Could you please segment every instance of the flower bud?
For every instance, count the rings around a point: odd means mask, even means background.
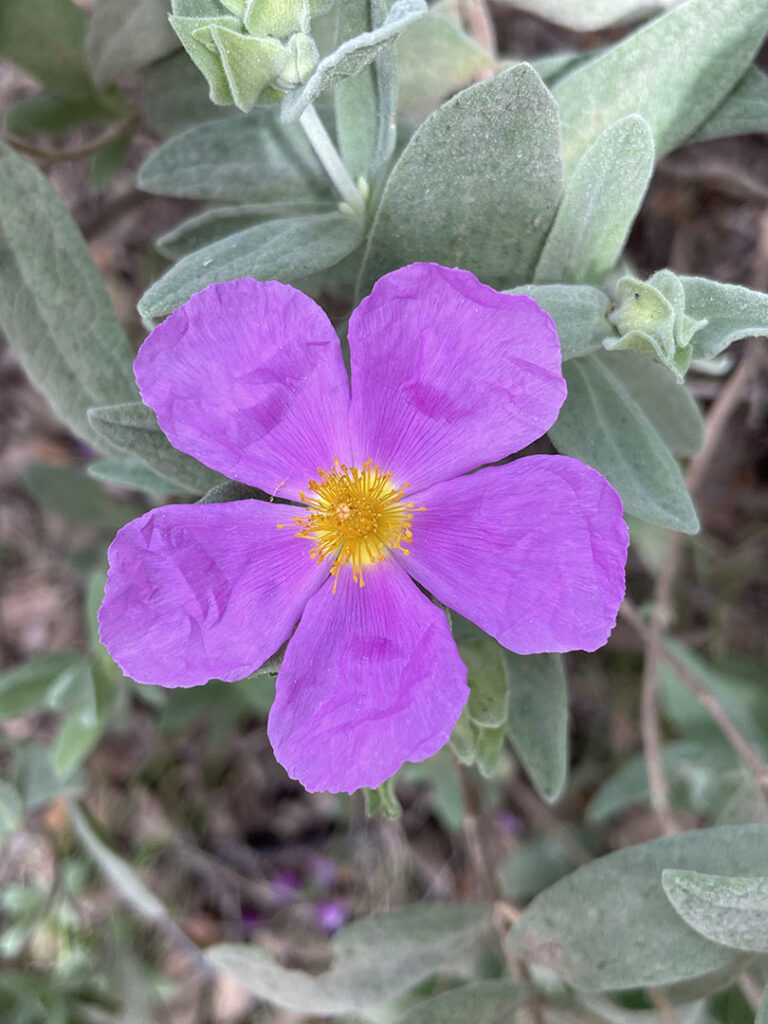
[[[629,276],[620,279],[617,286],[619,302],[607,319],[617,328],[620,337],[604,340],[603,345],[607,350],[627,349],[644,353],[668,367],[682,383],[692,357],[691,341],[696,332],[706,324],[707,320],[696,320],[685,314],[685,298],[683,286],[678,277],[670,270],[660,270],[645,282]]]

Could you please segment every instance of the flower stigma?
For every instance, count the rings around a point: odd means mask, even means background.
[[[355,582],[364,587],[363,571],[366,567],[385,560],[388,551],[396,549],[407,555],[410,551],[402,545],[412,539],[411,527],[413,511],[424,511],[403,499],[409,483],[399,487],[392,483],[392,472],[384,472],[369,459],[359,467],[349,467],[336,460],[330,472],[318,467],[319,480],[310,480],[307,494],[301,491],[299,498],[307,507],[307,514],[293,518],[300,527],[295,536],[315,541],[309,556],[319,561],[335,554],[335,560],[330,572],[336,578],[343,565],[350,564]]]

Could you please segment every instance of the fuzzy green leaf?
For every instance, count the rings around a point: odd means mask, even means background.
[[[184,51],[156,63],[144,70],[141,77],[139,102],[143,121],[152,131],[163,137],[168,137],[194,125],[208,121],[232,117],[232,109],[212,104],[205,80]]]
[[[513,1024],[515,1010],[524,1004],[530,993],[526,985],[504,979],[496,979],[472,982],[418,1003],[398,1020],[397,1024],[466,1024],[470,1021],[474,1024]]]
[[[706,325],[696,332],[691,343],[695,359],[712,359],[727,348],[733,341],[752,336],[768,336],[768,294],[737,285],[721,283],[704,278],[680,276],[685,295],[685,309],[687,314],[696,319],[706,319]]]
[[[655,140],[657,160],[692,136],[737,84],[749,66],[768,29],[768,0],[720,0],[716,5],[709,0],[690,0],[640,29],[560,80],[553,90],[560,107],[563,127],[564,156],[567,173],[571,173],[587,147],[607,125],[629,114],[639,114],[649,123]]]
[[[130,4],[122,0],[97,0],[87,28],[85,44],[85,53],[95,81],[102,87],[116,81],[125,73],[141,68],[179,48],[179,42],[168,21],[169,5],[167,0],[131,0]]]
[[[155,413],[139,401],[111,406],[94,407],[88,410],[88,417],[95,431],[107,439],[117,449],[141,459],[160,476],[175,484],[177,489],[195,494],[203,494],[225,478],[203,465],[195,459],[173,448],[158,426]]]
[[[133,400],[137,393],[132,371],[133,355],[111,305],[101,277],[71,216],[41,173],[0,142],[0,322],[11,346],[33,384],[44,394],[59,417],[88,442],[109,452],[113,450],[91,429],[86,416],[87,406]]]
[[[537,265],[534,281],[601,284],[623,252],[628,235],[646,192],[654,166],[654,142],[648,124],[638,115],[630,115],[608,126],[586,149],[568,182],[560,206]]]
[[[601,354],[600,361],[640,407],[669,449],[676,455],[691,456],[698,451],[703,440],[704,421],[699,407],[688,389],[679,383],[669,370],[655,361],[634,352],[621,352]]]
[[[484,906],[465,904],[455,906],[423,903],[378,916],[363,918],[340,930],[331,942],[334,955],[332,967],[324,973],[313,975],[301,970],[281,967],[267,951],[251,944],[225,944],[209,947],[205,952],[216,968],[230,973],[252,994],[295,1012],[317,1015],[354,1015],[395,998],[437,971],[462,969],[489,923],[489,910]]]
[[[437,12],[431,12],[410,26],[397,42],[399,111],[403,117],[421,119],[437,107],[442,100],[472,83],[493,66],[493,56],[451,21]]]
[[[553,802],[559,798],[566,783],[568,764],[568,697],[566,677],[562,657],[558,654],[518,655],[505,650],[504,654],[507,668],[509,691],[507,723],[507,735],[537,790],[546,801]]]
[[[662,883],[667,897],[676,911],[688,925],[705,938],[733,949],[763,953],[768,953],[768,877],[734,877],[681,870],[665,870],[662,875]]]
[[[681,0],[500,0],[504,3],[512,3],[516,9],[528,11],[536,16],[579,32],[585,32],[603,28],[630,20],[638,20],[663,8],[681,2]]]
[[[270,108],[192,127],[172,138],[153,152],[139,170],[138,187],[153,193],[191,198],[258,203],[270,208],[279,203],[287,209],[313,207],[332,198],[329,180],[300,127],[280,125]]]
[[[604,355],[596,354],[568,361],[564,366],[568,396],[557,421],[548,433],[558,451],[579,459],[599,470],[619,492],[626,511],[644,520],[689,533],[698,532],[698,520],[679,467],[650,419],[612,370]]]
[[[389,177],[373,227],[361,275],[360,294],[366,294],[380,276],[405,264],[423,260],[469,269],[485,282],[502,288],[529,282],[560,198],[562,187],[558,115],[551,95],[531,67],[522,65],[463,91],[432,114],[416,132]]]
[[[768,132],[768,75],[757,67],[751,66],[735,88],[697,131],[691,141],[701,141],[737,135]]]
[[[555,322],[564,360],[580,357],[600,349],[605,338],[614,336],[615,330],[606,318],[612,304],[607,295],[597,288],[587,285],[551,284],[547,285],[535,284],[513,289],[514,294],[527,294],[548,312]]]
[[[496,641],[489,637],[462,641],[459,647],[459,653],[468,670],[468,684],[470,688],[470,695],[467,705],[468,715],[475,724],[486,727],[498,727],[506,722],[508,695],[508,686],[503,657],[502,649]]]
[[[84,46],[86,15],[72,0],[4,0],[0,5],[0,56],[23,68],[60,96],[72,99],[80,99],[93,95],[94,89],[85,63]]]
[[[364,221],[341,213],[330,213],[274,220],[245,229],[186,256],[150,287],[139,302],[139,311],[145,318],[163,316],[187,301],[191,295],[213,282],[227,281],[247,276],[260,280],[274,280],[292,283],[339,262],[359,245],[364,233]]]
[[[509,936],[509,949],[515,955],[552,968],[571,985],[591,992],[676,984],[739,968],[742,954],[701,937],[678,917],[663,892],[662,870],[672,868],[720,874],[763,876],[768,869],[768,826],[717,827],[688,832],[617,851],[580,868],[537,896],[527,908]]]

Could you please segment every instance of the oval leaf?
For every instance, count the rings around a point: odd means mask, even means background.
[[[694,871],[666,870],[662,874],[663,888],[673,907],[686,923],[698,933],[711,941],[735,949],[768,954],[768,877],[736,877],[705,874]]]
[[[611,307],[611,301],[605,293],[598,289],[588,285],[550,284],[533,284],[514,289],[514,293],[528,295],[544,308],[555,321],[564,361],[588,354],[601,348],[604,339],[615,336],[615,330],[606,317]]]
[[[650,23],[560,80],[553,89],[562,115],[565,166],[569,174],[590,143],[612,122],[630,113],[640,114],[649,123],[655,140],[658,159],[688,139],[726,97],[745,72],[761,44],[768,27],[768,0],[720,0],[716,5],[709,0],[691,0]]]
[[[679,467],[649,418],[620,381],[614,375],[601,354],[568,361],[563,368],[568,387],[568,396],[557,421],[548,433],[558,451],[582,460],[600,471],[620,493],[626,511],[646,520],[687,533],[696,533],[699,528],[698,520]]]
[[[622,254],[628,235],[646,192],[654,166],[654,142],[649,126],[640,116],[630,115],[607,127],[588,148],[579,161],[570,179],[535,271],[534,280],[538,282],[601,283]]]
[[[162,317],[188,300],[191,295],[214,282],[228,281],[247,276],[260,280],[273,280],[292,283],[338,263],[360,244],[365,228],[363,220],[340,213],[332,213],[274,220],[245,229],[190,254],[182,259],[144,293],[138,305],[141,315],[148,318]]]
[[[768,335],[768,294],[737,285],[723,283],[699,277],[680,276],[685,295],[685,313],[695,319],[707,319],[707,324],[695,333],[691,343],[695,359],[713,359],[733,342],[746,337]]]
[[[539,794],[550,803],[557,800],[565,786],[568,764],[568,697],[565,671],[562,657],[557,654],[518,655],[504,650],[509,682],[509,698],[507,722],[507,734]]]
[[[115,450],[92,430],[86,416],[87,406],[133,400],[138,394],[132,372],[133,353],[115,315],[103,283],[83,239],[68,212],[41,172],[0,142],[0,322],[12,348],[34,386],[43,393],[59,417],[90,444],[110,452]]]
[[[578,869],[537,896],[525,911],[507,940],[514,955],[551,967],[570,984],[593,992],[675,984],[738,966],[742,954],[704,939],[681,920],[667,900],[662,885],[662,871],[670,867],[715,873],[765,875],[768,868],[768,825],[711,828],[663,838],[610,854]]]
[[[420,260],[467,268],[488,284],[505,288],[529,281],[562,192],[558,113],[552,97],[533,68],[523,64],[462,92],[433,113],[416,132],[388,179],[372,232],[361,276],[360,292],[365,295],[380,276],[403,265]]]
[[[269,108],[187,128],[156,149],[140,168],[137,183],[142,190],[158,194],[195,198],[262,203],[270,207],[276,204],[289,204],[297,208],[333,199],[330,182],[300,126],[279,124],[273,109]]]
[[[489,908],[464,904],[460,906],[421,904],[400,909],[385,915],[363,918],[340,930],[333,940],[333,966],[319,976],[280,966],[269,953],[250,944],[224,944],[207,948],[206,955],[216,967],[230,973],[251,993],[289,1010],[316,1015],[351,1014],[390,1001],[440,969],[455,970],[463,965],[488,927]]]

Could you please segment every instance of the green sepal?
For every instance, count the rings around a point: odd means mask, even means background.
[[[255,36],[267,36],[283,39],[296,33],[308,33],[311,14],[309,0],[247,0],[243,17],[246,31]]]
[[[392,776],[375,789],[364,788],[366,817],[381,815],[391,820],[398,820],[402,815],[402,807],[396,793],[395,784],[395,776]]]
[[[476,753],[479,735],[479,727],[475,725],[470,716],[466,706],[455,725],[449,740],[449,744],[456,757],[462,764],[471,765],[475,762]]]
[[[220,18],[190,17],[171,15],[169,19],[171,25],[189,56],[208,82],[211,102],[220,105],[232,104],[234,100],[221,58],[216,50],[209,45],[210,32],[214,24],[224,27],[238,28],[240,23],[236,18],[224,16]]]
[[[248,112],[259,99],[265,90],[273,85],[290,58],[290,50],[277,40],[245,35],[231,28],[216,24],[209,29],[226,77],[235,105],[244,112]]]
[[[288,60],[275,80],[275,85],[279,90],[289,91],[302,85],[311,77],[319,61],[319,53],[316,45],[311,36],[301,33],[297,33],[285,43],[289,52]]]
[[[219,0],[220,4],[242,21],[244,17],[245,11],[247,4],[247,0]]]
[[[660,270],[645,282],[629,276],[620,279],[617,286],[620,303],[607,319],[618,329],[620,337],[604,339],[603,345],[607,350],[628,349],[650,356],[671,370],[681,383],[692,358],[691,341],[696,332],[707,324],[707,320],[697,320],[685,314],[685,295],[682,283],[676,275],[668,270]]]

